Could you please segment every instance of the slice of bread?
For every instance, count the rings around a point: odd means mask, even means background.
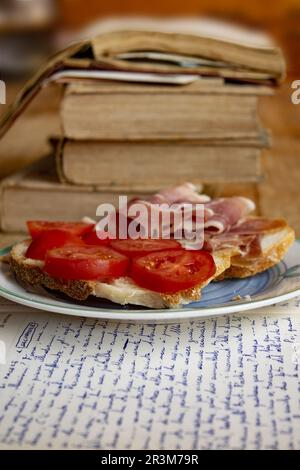
[[[94,281],[77,280],[65,281],[58,279],[54,279],[43,271],[43,262],[26,258],[25,255],[30,239],[17,244],[12,248],[10,256],[10,263],[12,268],[16,275],[23,283],[35,286],[43,286],[49,289],[62,292],[70,297],[79,301],[85,300],[91,295],[101,298],[110,300],[121,305],[131,304],[145,306],[151,308],[175,308],[188,303],[199,300],[201,296],[201,291],[208,283],[221,274],[230,267],[230,262],[232,254],[232,250],[221,250],[213,254],[216,267],[216,272],[214,276],[203,283],[190,289],[173,294],[164,294],[148,290],[137,286],[130,278],[124,277],[114,280],[109,283]]]
[[[216,266],[216,271],[215,275],[203,283],[190,289],[173,294],[163,294],[139,287],[130,278],[124,277],[107,282],[76,280],[67,281],[53,278],[43,271],[43,262],[26,258],[25,253],[31,240],[26,240],[17,244],[12,248],[9,261],[13,270],[18,278],[24,283],[33,286],[43,286],[51,290],[56,290],[62,292],[75,300],[82,301],[92,295],[96,297],[109,300],[122,305],[130,304],[144,306],[151,308],[175,308],[201,299],[201,290],[213,280],[217,281],[227,278],[242,278],[254,275],[271,267],[279,262],[295,239],[295,233],[285,222],[280,230],[272,230],[262,235],[261,240],[262,253],[257,257],[237,255],[236,250],[226,249],[216,251],[213,255]]]
[[[288,249],[295,240],[295,231],[286,224],[285,227],[277,231],[270,231],[270,233],[265,233],[261,239],[261,245],[262,253],[257,257],[236,255],[231,258],[231,266],[216,278],[216,280],[221,280],[227,278],[245,278],[266,270],[275,265],[283,258]]]

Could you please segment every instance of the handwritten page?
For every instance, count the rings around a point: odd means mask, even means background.
[[[107,322],[91,319],[59,315],[25,308],[1,299],[0,309],[0,442],[1,448],[137,449],[300,449],[300,387],[299,374],[300,352],[300,310],[297,301],[252,312],[177,324],[136,324]]]

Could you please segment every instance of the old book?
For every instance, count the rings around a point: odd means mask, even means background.
[[[223,68],[228,74],[240,73],[245,79],[252,71],[278,78],[283,76],[285,68],[283,56],[281,51],[266,34],[259,33],[249,28],[244,28],[228,23],[204,19],[192,20],[155,20],[139,18],[135,20],[121,20],[101,22],[98,29],[102,34],[96,35],[92,41],[93,52],[96,58],[105,57],[118,58],[122,54],[153,51],[204,59],[208,59],[213,62],[200,63],[195,60],[194,67],[203,71],[210,75],[219,73]],[[133,56],[134,60],[143,58],[143,56]]]
[[[175,184],[181,181],[190,181],[196,184],[203,183],[226,182],[255,182],[261,179],[260,159],[262,148],[268,146],[268,137],[264,132],[259,139],[217,142],[213,141],[159,141],[129,142],[83,141],[65,140],[57,149],[57,166],[61,181],[81,185],[101,185],[101,187],[112,187],[121,185],[138,190],[156,185],[162,187]]]
[[[254,86],[225,85],[219,82],[208,85],[203,84],[200,80],[184,86],[178,87],[133,84],[99,83],[91,84],[81,83],[69,85],[62,101],[61,108],[61,118],[65,137],[72,139],[91,140],[143,140],[147,139],[160,140],[201,139],[256,138],[261,132],[260,122],[256,112],[258,96],[271,93],[270,89],[265,87],[261,90]]]
[[[26,231],[26,220],[34,219],[63,220],[79,220],[84,216],[95,218],[97,206],[102,203],[111,203],[117,205],[119,194],[126,195],[129,197],[142,197],[146,195],[146,190],[140,193],[136,192],[124,192],[123,187],[107,189],[104,189],[91,186],[87,187],[66,185],[60,183],[56,174],[53,156],[49,156],[41,160],[19,172],[9,177],[2,180],[0,187],[0,200],[1,230],[5,232],[21,232]],[[153,187],[151,192],[158,189]]]

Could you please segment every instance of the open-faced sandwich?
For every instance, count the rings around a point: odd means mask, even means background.
[[[183,204],[204,204],[204,243],[202,249],[189,249],[184,240],[170,239],[125,239],[99,238],[95,230],[95,224],[90,222],[62,222],[28,221],[30,238],[16,244],[11,250],[9,262],[17,278],[25,284],[44,287],[62,292],[72,298],[81,301],[91,296],[109,300],[122,305],[131,304],[155,308],[168,308],[177,307],[200,299],[202,289],[211,281],[227,278],[252,276],[271,267],[280,261],[294,240],[294,232],[283,219],[270,219],[248,215],[256,208],[251,200],[241,197],[222,198],[211,200],[207,197],[198,193],[193,185],[188,183],[166,190],[145,201],[147,208],[158,202],[170,205],[174,203]]]

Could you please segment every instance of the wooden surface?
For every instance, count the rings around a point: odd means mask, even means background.
[[[265,174],[265,181],[258,185],[258,197],[259,209],[261,213],[273,217],[285,217],[293,228],[295,228],[298,238],[300,235],[300,219],[299,215],[300,203],[300,105],[294,105],[291,101],[291,83],[294,79],[291,77],[281,88],[272,100],[270,97],[262,98],[260,104],[260,114],[262,119],[273,132],[273,146],[271,150],[265,152],[263,160],[263,166]]]
[[[239,0],[187,0],[183,1],[165,0],[164,1],[158,0],[111,0],[107,2],[96,0],[89,0],[87,9],[86,0],[59,0],[58,4],[60,8],[61,18],[62,23],[70,27],[81,26],[102,16],[109,15],[159,15],[163,16],[178,15],[191,15],[224,16],[235,19],[244,19],[249,22],[256,22],[264,23],[277,20],[282,21],[282,18],[288,15],[299,11],[299,0],[251,0],[251,2],[243,2]]]
[[[291,83],[294,77],[290,77],[273,97],[264,97],[260,99],[259,111],[264,125],[273,131],[273,146],[271,150],[264,153],[263,166],[265,174],[265,180],[257,186],[251,185],[244,185],[218,186],[213,189],[215,195],[225,194],[230,195],[234,193],[248,195],[256,201],[258,213],[274,217],[285,217],[296,230],[298,237],[300,236],[300,219],[299,215],[300,201],[300,106],[291,104]],[[20,119],[0,143],[0,175],[4,176],[34,160],[46,152],[49,147],[47,140],[49,136],[60,134],[60,126],[57,114],[61,90],[51,87],[40,95],[28,111]],[[3,246],[11,241],[15,241],[19,236],[0,235],[0,245]],[[9,99],[16,91],[17,87],[13,86],[9,88]]]

